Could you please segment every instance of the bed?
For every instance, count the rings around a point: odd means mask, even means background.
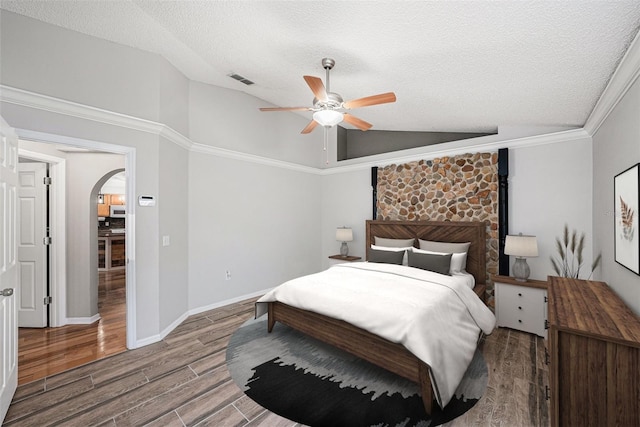
[[[280,322],[322,341],[330,344],[419,384],[425,411],[431,415],[434,399],[443,407],[438,389],[432,379],[431,367],[401,344],[391,341],[345,321],[276,301],[261,301],[257,303],[256,312],[257,317],[265,310],[268,314],[268,330],[271,331],[276,322]],[[486,288],[486,224],[481,222],[388,221],[370,220],[366,222],[366,244],[369,249],[375,238],[402,239],[414,238],[416,248],[420,239],[443,242],[462,243],[471,242],[467,254],[466,270],[475,280],[474,294],[483,301]],[[350,266],[349,270],[363,268],[373,263],[362,263],[364,266]],[[388,266],[393,269],[398,266]],[[263,306],[260,311],[258,305]]]

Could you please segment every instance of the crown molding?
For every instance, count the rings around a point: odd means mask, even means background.
[[[221,148],[198,143],[192,143],[191,151],[235,160],[244,161],[285,169],[301,172],[319,175],[322,174],[322,169],[292,163],[249,154]]]
[[[166,126],[149,120],[138,118],[123,114],[53,97],[4,85],[0,85],[0,100],[7,103],[70,116],[102,123],[131,129],[154,134],[160,134]]]
[[[389,154],[376,155],[365,158],[342,161],[332,168],[317,168],[216,147],[195,142],[170,127],[160,123],[52,97],[0,84],[0,101],[8,103],[126,128],[157,135],[189,151],[230,159],[258,164],[316,175],[330,175],[350,172],[396,163],[403,163],[448,155],[464,154],[470,151],[495,151],[501,148],[518,148],[572,141],[591,136],[585,129],[571,130],[520,138],[496,141],[494,136],[482,137],[471,140],[456,141]],[[37,139],[39,133],[21,129],[19,136],[30,139]],[[73,137],[60,137],[60,143],[79,143]],[[101,144],[96,142],[96,147]]]
[[[596,104],[585,124],[584,128],[592,137],[597,131],[640,75],[640,31],[631,43]]]
[[[215,147],[204,144],[196,143],[172,128],[163,124],[74,102],[32,92],[0,84],[0,101],[12,104],[93,121],[153,134],[163,138],[187,150],[195,152],[286,169],[315,174],[320,174],[321,169],[244,153]],[[22,129],[21,134],[22,138],[38,139],[38,133]],[[73,138],[60,138],[60,143],[80,143]]]

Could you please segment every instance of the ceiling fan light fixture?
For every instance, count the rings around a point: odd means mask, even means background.
[[[343,113],[335,110],[322,110],[316,111],[313,115],[313,119],[321,125],[327,127],[331,127],[340,123],[343,119]]]

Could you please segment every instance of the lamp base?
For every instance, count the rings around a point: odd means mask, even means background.
[[[530,274],[530,269],[527,263],[525,258],[516,258],[516,262],[513,266],[513,276],[519,281],[526,282]]]
[[[342,242],[340,249],[340,255],[344,257],[348,256],[348,246],[346,242]]]

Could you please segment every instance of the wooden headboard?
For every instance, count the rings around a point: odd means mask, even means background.
[[[445,242],[460,243],[471,242],[467,257],[466,271],[474,276],[477,284],[485,284],[487,280],[486,275],[486,222],[475,222],[402,221],[366,220],[366,250],[368,258],[368,249],[374,242],[374,237],[401,239],[416,238],[415,247],[419,247],[418,239]]]

